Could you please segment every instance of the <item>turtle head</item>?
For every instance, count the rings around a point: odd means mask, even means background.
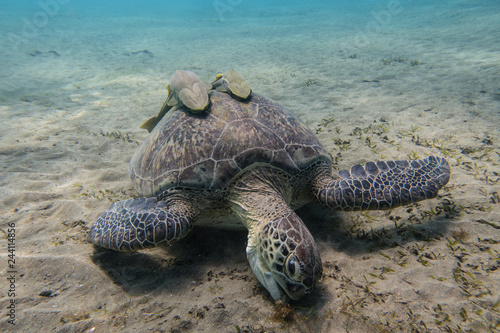
[[[261,283],[270,293],[275,300],[285,300],[287,295],[291,300],[297,300],[311,292],[316,282],[320,277],[322,273],[321,259],[314,239],[302,221],[295,213],[291,212],[289,215],[279,220],[268,223],[254,237],[250,237],[247,249],[247,256],[253,271]]]

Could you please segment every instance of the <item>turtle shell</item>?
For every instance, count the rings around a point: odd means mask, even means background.
[[[282,169],[293,176],[319,159],[331,160],[329,155],[310,130],[299,118],[287,109],[265,97],[253,94],[245,101],[239,101],[224,93],[213,91],[210,97],[210,106],[206,113],[199,115],[193,114],[182,108],[167,113],[136,151],[129,164],[129,173],[136,190],[144,196],[157,196],[166,189],[177,186],[217,190],[224,189],[235,175],[256,163],[265,163]]]

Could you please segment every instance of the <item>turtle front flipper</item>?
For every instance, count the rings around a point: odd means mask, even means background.
[[[113,203],[108,210],[101,215],[92,226],[87,237],[88,242],[102,247],[125,252],[156,246],[163,243],[172,243],[186,236],[192,228],[192,223],[197,214],[197,210],[188,202],[180,200],[169,203],[152,198],[130,199]]]
[[[369,162],[363,165],[356,165],[349,170],[339,172],[340,179],[334,180],[326,173],[321,177],[316,178],[313,182],[313,193],[320,204],[336,209],[353,210],[388,209],[435,197],[439,189],[446,185],[450,177],[450,167],[446,160],[438,157],[431,156],[424,159],[408,161]]]

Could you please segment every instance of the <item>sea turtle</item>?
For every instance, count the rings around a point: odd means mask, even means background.
[[[320,254],[312,236],[294,209],[313,201],[330,208],[347,210],[386,209],[433,197],[449,181],[450,169],[445,159],[431,156],[420,160],[406,161],[369,162],[340,172],[338,176],[332,176],[332,159],[308,127],[293,113],[269,99],[252,92],[246,101],[238,100],[224,92],[210,91],[210,106],[204,114],[192,114],[181,107],[166,114],[136,151],[129,164],[129,173],[135,188],[144,198],[132,199],[116,202],[95,221],[88,234],[88,241],[96,245],[120,251],[133,251],[162,244],[169,244],[186,236],[194,226],[209,226],[234,229],[248,228],[247,257],[254,274],[274,299],[297,300],[310,292],[322,273]]]
[[[205,83],[193,72],[186,70],[177,70],[172,76],[167,87],[168,95],[158,115],[150,118],[139,127],[146,129],[150,132],[168,111],[182,106],[194,113],[198,113],[206,110],[209,104],[209,100],[208,91],[212,88],[211,84]]]

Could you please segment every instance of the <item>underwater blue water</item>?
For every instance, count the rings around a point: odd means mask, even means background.
[[[118,17],[129,18],[148,18],[162,20],[166,23],[172,20],[180,20],[179,26],[191,27],[194,19],[204,22],[215,21],[219,22],[221,31],[227,28],[227,21],[257,19],[273,16],[289,19],[289,23],[298,25],[306,33],[314,31],[316,24],[331,24],[330,27],[344,29],[346,34],[354,32],[368,34],[383,33],[384,28],[397,24],[404,24],[404,20],[407,15],[415,16],[424,15],[429,25],[454,24],[461,22],[451,22],[440,14],[433,15],[431,10],[445,10],[449,8],[451,12],[459,11],[465,14],[471,9],[484,7],[493,14],[500,11],[500,4],[497,0],[477,1],[462,1],[454,0],[448,1],[428,0],[424,1],[402,0],[376,0],[354,1],[341,0],[331,1],[273,1],[251,0],[165,1],[156,0],[142,1],[117,1],[46,0],[30,1],[16,1],[0,0],[0,14],[2,18],[0,25],[2,36],[15,48],[19,48],[19,40],[26,40],[56,28],[59,21],[66,17],[82,20],[114,18]],[[301,26],[301,17],[311,16],[317,17],[317,21],[305,26]],[[346,17],[350,25],[340,24]],[[415,9],[427,8],[431,13]],[[242,24],[249,24],[249,21],[242,21]]]
[[[87,53],[98,54],[121,47],[127,51],[148,50],[160,60],[169,59],[185,68],[189,65],[206,69],[206,57],[218,58],[214,50],[220,50],[222,64],[229,63],[224,58],[229,53],[237,54],[236,59],[240,59],[238,43],[250,47],[246,60],[260,59],[269,55],[283,63],[301,61],[290,60],[292,56],[314,64],[320,55],[335,57],[331,48],[336,47],[346,56],[360,53],[371,47],[370,52],[377,49],[380,37],[393,36],[400,38],[396,43],[405,48],[405,33],[421,32],[420,40],[427,39],[441,46],[449,42],[459,42],[463,44],[457,51],[467,57],[484,52],[492,53],[500,51],[500,17],[495,24],[484,25],[482,16],[473,17],[487,12],[492,23],[500,12],[500,2],[495,0],[479,1],[395,0],[337,1],[270,1],[256,0],[162,1],[158,0],[140,1],[97,1],[63,0],[14,1],[0,0],[0,95],[6,98],[6,92],[16,92],[18,84],[11,77],[20,77],[23,69],[12,69],[24,62],[26,55],[55,50],[60,55],[65,54],[68,66],[77,57]],[[38,76],[24,81],[41,81],[40,86],[52,80]],[[184,63],[176,61],[184,57],[184,51],[193,57]],[[94,67],[101,59],[88,59],[88,67]],[[477,20],[477,26],[463,27]],[[411,42],[407,44],[408,52],[413,51]],[[239,67],[240,61],[235,61],[231,66]],[[485,37],[489,37],[487,42],[481,42]],[[465,37],[461,32],[462,28],[466,33]]]

